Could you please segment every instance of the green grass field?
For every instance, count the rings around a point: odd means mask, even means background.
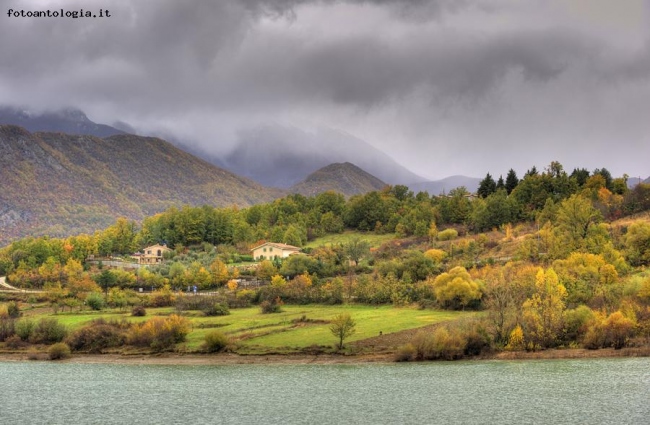
[[[237,343],[239,353],[296,352],[307,347],[316,346],[331,346],[336,342],[329,329],[329,321],[338,314],[349,313],[356,322],[356,332],[347,342],[357,341],[376,336],[381,332],[385,335],[392,333],[470,316],[475,313],[456,312],[418,309],[414,307],[406,307],[351,305],[328,306],[322,305],[284,305],[281,313],[262,314],[258,307],[231,310],[231,314],[227,316],[208,317],[197,315],[188,315],[191,325],[191,330],[184,345],[188,351],[198,350],[208,332],[217,329],[229,336]],[[164,316],[175,313],[174,308],[150,308],[145,317],[132,317],[128,311],[109,310],[98,312],[81,312],[26,314],[33,319],[48,317],[55,318],[71,331],[84,326],[94,319],[103,318],[107,320],[127,320],[131,322],[140,322],[155,316]]]
[[[372,248],[378,247],[385,242],[395,239],[395,234],[381,234],[345,231],[344,233],[327,235],[313,240],[309,242],[305,245],[305,248],[316,248],[322,246],[330,246],[348,242],[354,238],[359,238],[368,242]]]

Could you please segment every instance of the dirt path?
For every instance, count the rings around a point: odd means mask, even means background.
[[[6,283],[6,277],[0,277],[0,290],[5,291],[9,291],[25,293],[40,293],[44,291],[32,290],[26,290],[14,287]]]

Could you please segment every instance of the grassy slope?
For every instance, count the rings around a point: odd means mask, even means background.
[[[314,248],[322,246],[330,246],[348,242],[353,239],[358,237],[359,239],[367,241],[371,247],[378,247],[385,242],[395,239],[395,234],[380,234],[349,231],[345,232],[340,234],[332,234],[321,237],[307,243],[304,247],[307,248]]]
[[[198,349],[202,343],[206,334],[216,328],[239,342],[239,352],[253,354],[273,352],[291,353],[314,345],[331,347],[335,341],[329,330],[329,321],[338,314],[347,313],[357,322],[356,333],[348,341],[357,341],[377,336],[381,330],[384,335],[469,316],[475,313],[422,310],[410,307],[397,308],[390,306],[347,305],[337,306],[311,305],[300,306],[286,305],[281,313],[273,314],[261,314],[259,308],[232,309],[229,316],[210,317],[190,316],[192,328],[185,346],[192,351]],[[169,315],[175,311],[170,308],[149,309],[147,317],[131,317],[128,312],[113,311],[52,314],[48,312],[35,312],[25,311],[25,315],[33,319],[39,319],[43,317],[53,317],[73,331],[100,317],[109,320],[119,320],[123,319],[133,322],[141,322],[157,315]],[[305,316],[306,322],[296,321]]]

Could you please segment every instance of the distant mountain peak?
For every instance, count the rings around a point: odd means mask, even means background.
[[[84,112],[74,107],[68,107],[50,111],[46,111],[39,113],[11,106],[0,106],[0,125],[17,125],[23,127],[31,132],[57,132],[69,134],[84,135],[89,135],[101,138],[119,134],[125,134],[125,132],[110,126],[96,123],[90,120]]]
[[[332,163],[310,174],[301,182],[290,188],[290,192],[299,193],[309,197],[327,191],[333,191],[341,193],[347,196],[366,193],[372,191],[379,190],[386,186],[386,183],[355,165],[349,162],[342,163]]]
[[[264,185],[287,188],[300,182],[309,174],[332,163],[353,163],[380,179],[390,184],[404,184],[410,182],[426,180],[398,163],[385,153],[365,141],[340,130],[328,128],[318,128],[313,131],[307,131],[291,126],[285,126],[275,123],[268,123],[240,132],[239,143],[233,151],[221,158],[223,165],[233,172],[253,179]]]

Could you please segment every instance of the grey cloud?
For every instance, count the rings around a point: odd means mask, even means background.
[[[559,15],[556,8],[547,5],[576,3],[540,0],[527,2],[472,0],[233,0],[180,2],[176,0],[111,0],[112,19],[14,19],[0,16],[0,90],[5,101],[37,107],[68,105],[101,112],[108,122],[120,119],[149,130],[157,125],[220,148],[236,139],[224,140],[250,125],[285,119],[295,124],[310,121],[353,133],[411,162],[423,161],[421,151],[451,159],[462,150],[477,149],[476,161],[499,161],[489,148],[514,146],[523,158],[526,152],[541,152],[539,140],[551,140],[547,145],[559,149],[573,139],[577,145],[565,151],[576,159],[590,139],[602,156],[608,141],[618,134],[628,145],[647,152],[649,127],[641,111],[650,109],[650,30],[650,24],[611,42],[598,26]],[[323,16],[322,20],[336,19],[333,9],[354,10],[361,29],[337,27],[337,21],[324,22],[313,32],[301,25],[305,15]],[[89,8],[87,1],[67,1],[67,8]],[[631,107],[627,116],[617,116],[615,109]],[[627,37],[636,48],[623,48]]]

